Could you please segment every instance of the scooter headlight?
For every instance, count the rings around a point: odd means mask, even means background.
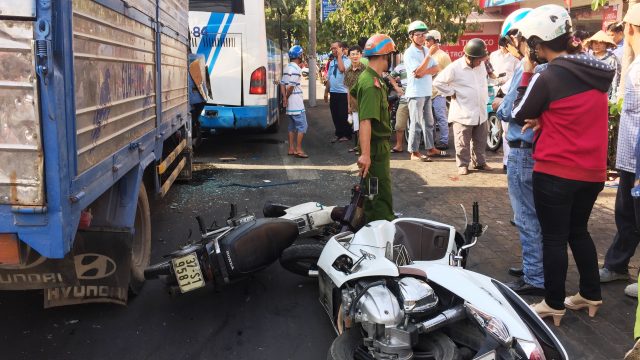
[[[520,348],[528,360],[546,360],[544,353],[537,341],[534,342],[518,339],[517,342]]]
[[[398,283],[404,300],[403,307],[404,312],[409,314],[414,313],[418,313],[430,310],[436,306],[438,302],[438,298],[434,291],[426,282],[410,277],[404,277]]]
[[[484,329],[499,342],[503,345],[510,346],[513,340],[507,328],[501,320],[477,308],[466,301],[465,306],[469,315],[477,321],[480,326]]]

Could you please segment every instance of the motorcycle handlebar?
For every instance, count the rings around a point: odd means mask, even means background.
[[[144,270],[144,277],[148,280],[153,279],[157,279],[161,275],[171,275],[171,265],[168,261],[162,263],[151,265]]]

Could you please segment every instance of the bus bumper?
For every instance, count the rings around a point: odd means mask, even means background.
[[[229,129],[266,129],[268,126],[268,106],[262,106],[228,107],[222,106],[218,106],[206,105],[199,117],[200,126],[201,130],[206,131]]]

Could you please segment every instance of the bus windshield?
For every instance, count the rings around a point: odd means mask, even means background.
[[[244,0],[189,0],[189,11],[196,11],[218,13],[224,13],[243,14],[245,13],[244,4]]]

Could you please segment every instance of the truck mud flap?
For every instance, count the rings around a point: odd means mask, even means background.
[[[44,308],[87,303],[113,303],[126,305],[128,298],[128,288],[130,276],[130,258],[132,234],[124,231],[79,231],[75,240],[74,249],[62,259],[50,259],[40,256],[33,252],[25,265],[18,267],[0,267],[0,290],[44,289]]]

